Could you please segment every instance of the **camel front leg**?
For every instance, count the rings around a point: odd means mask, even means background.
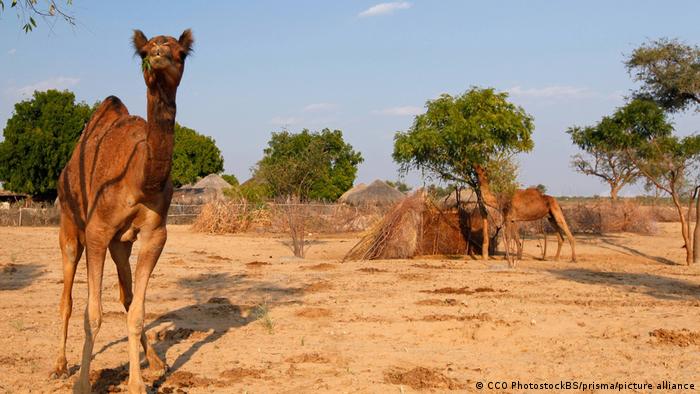
[[[147,393],[142,379],[140,367],[140,348],[143,331],[145,311],[145,297],[149,279],[161,253],[167,239],[167,232],[164,225],[151,231],[141,231],[143,245],[139,254],[135,272],[134,295],[133,300],[129,308],[127,321],[128,329],[129,364],[129,378],[128,383],[129,393]]]
[[[62,256],[63,278],[63,289],[60,304],[61,323],[62,323],[59,341],[59,349],[58,354],[54,368],[49,376],[54,379],[68,377],[67,362],[65,355],[69,321],[72,313],[72,289],[77,265],[80,260],[83,251],[83,247],[78,238],[77,229],[70,227],[63,222],[59,235],[59,240]]]
[[[120,299],[128,315],[133,298],[132,281],[132,274],[129,262],[133,244],[132,242],[122,242],[118,240],[114,240],[110,243],[109,250],[117,268],[119,283]],[[149,367],[152,371],[157,372],[164,373],[166,368],[165,364],[148,342],[145,332],[142,332],[140,341],[149,363]]]
[[[101,297],[104,262],[106,255],[107,243],[100,239],[104,232],[93,228],[91,232],[90,228],[86,231],[88,238],[86,243],[87,253],[88,293],[88,302],[85,313],[84,321],[85,339],[83,348],[82,359],[79,377],[74,387],[74,392],[79,393],[90,393],[89,371],[94,343],[102,322],[102,312]]]

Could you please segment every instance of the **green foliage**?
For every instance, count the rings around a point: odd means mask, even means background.
[[[606,141],[606,146],[623,151],[647,180],[649,187],[655,187],[677,197],[682,193],[687,191],[689,171],[693,169],[700,158],[700,136],[693,135],[682,138],[673,134],[673,127],[660,107],[650,100],[636,99],[620,108],[610,117],[604,118],[599,127],[600,135],[595,136]]]
[[[270,197],[298,196],[301,200],[317,200],[334,201],[345,191],[352,187],[357,171],[357,167],[363,160],[361,154],[353,150],[352,146],[344,141],[341,130],[330,130],[326,128],[319,132],[310,132],[307,128],[296,134],[285,131],[273,134],[264,153],[264,157],[257,163],[253,177],[266,185]]]
[[[38,6],[38,0],[10,0],[10,8],[17,10],[17,18],[22,22],[22,29],[27,34],[37,27],[35,16],[41,17],[45,19],[59,17],[71,25],[75,25],[75,17],[65,12],[63,6],[59,6],[55,0],[47,0],[45,8]],[[0,0],[0,13],[5,11],[5,0]],[[72,5],[72,0],[64,0],[67,6]]]
[[[649,98],[653,100],[666,110],[673,112],[686,110],[694,105],[700,111],[700,47],[687,45],[677,40],[659,39],[645,44],[636,49],[628,58],[625,63],[629,72],[633,75],[636,80],[644,84],[637,94],[644,98]]]
[[[456,190],[456,186],[452,184],[444,186],[439,185],[435,184],[431,184],[426,187],[427,193],[436,199],[440,199],[444,198],[448,196]]]
[[[239,182],[235,175],[229,174],[222,174],[221,177],[232,186],[238,186],[239,184]]]
[[[489,179],[491,191],[501,200],[509,200],[520,186],[517,180],[519,170],[518,165],[512,157],[503,154],[498,155],[488,162],[485,168]]]
[[[399,180],[395,181],[386,180],[385,183],[390,186],[395,188],[401,192],[406,193],[412,190],[412,187],[403,182]]]
[[[194,130],[175,123],[175,140],[173,156],[173,161],[171,174],[173,183],[176,187],[195,182],[199,178],[214,173],[218,173],[223,171],[224,160],[219,149],[212,138],[198,133]]]
[[[49,90],[44,92],[34,92],[32,99],[17,103],[13,114],[3,131],[4,141],[0,142],[0,179],[4,180],[6,189],[39,197],[55,198],[58,178],[69,158],[85,125],[95,108],[85,103],[76,103],[74,94],[68,91]]]
[[[416,169],[437,175],[442,181],[468,185],[478,191],[479,185],[475,169],[478,165],[486,168],[490,167],[494,173],[489,175],[498,177],[494,163],[503,162],[517,153],[530,151],[533,147],[531,136],[534,126],[532,117],[520,107],[508,102],[506,93],[497,93],[492,89],[482,89],[474,87],[460,96],[455,97],[445,94],[434,100],[428,101],[426,113],[416,116],[413,125],[407,132],[396,132],[393,156],[394,160],[400,164],[402,171]]]

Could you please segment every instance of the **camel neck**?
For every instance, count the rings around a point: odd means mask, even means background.
[[[170,175],[174,145],[174,129],[176,110],[175,98],[177,89],[168,89],[157,83],[153,87],[149,87],[147,93],[147,158],[144,173],[144,185],[147,190],[162,190]]]
[[[477,171],[477,175],[479,183],[479,190],[481,194],[483,200],[485,204],[494,208],[498,207],[498,200],[495,195],[491,192],[489,181],[483,169],[479,168]]]

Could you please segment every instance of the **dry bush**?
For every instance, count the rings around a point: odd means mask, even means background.
[[[607,201],[583,202],[572,202],[562,204],[562,209],[569,228],[574,233],[600,234],[620,232],[628,232],[640,234],[653,234],[656,229],[656,223],[655,216],[650,208],[641,205],[637,202],[624,200],[615,202]],[[530,235],[537,235],[542,233],[543,220],[523,223],[521,228],[524,233]],[[545,230],[550,233],[554,231],[548,222],[545,226]]]
[[[255,220],[260,216],[260,212],[251,208],[244,200],[239,201],[227,200],[217,200],[206,204],[202,207],[201,211],[192,225],[194,231],[214,234],[231,233],[246,231]]]

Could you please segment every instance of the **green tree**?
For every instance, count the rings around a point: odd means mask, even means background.
[[[455,97],[445,94],[434,100],[428,101],[426,113],[416,116],[410,129],[405,132],[396,132],[393,157],[404,172],[413,169],[422,170],[435,175],[447,183],[454,183],[458,185],[467,185],[475,191],[484,221],[484,258],[487,258],[488,248],[487,212],[476,171],[478,167],[488,168],[494,161],[507,160],[515,154],[530,151],[533,146],[531,136],[534,126],[532,117],[522,108],[507,101],[507,93],[498,93],[489,88],[485,89],[474,87],[461,95]]]
[[[353,150],[352,146],[344,141],[341,130],[331,130],[326,128],[319,132],[311,132],[305,129],[298,133],[291,133],[287,131],[273,133],[262,159],[258,162],[252,177],[266,184],[271,197],[282,197],[295,196],[303,200],[316,200],[335,201],[342,193],[350,188],[355,180],[358,166],[363,160],[361,154]]]
[[[224,161],[221,152],[212,138],[198,133],[194,130],[180,125],[176,123],[174,132],[175,137],[171,175],[174,185],[178,187],[186,184],[195,182],[199,178],[214,173],[219,173],[223,171]]]
[[[0,0],[0,12],[4,13],[6,4],[12,9],[16,10],[17,17],[20,21],[22,25],[22,30],[28,33],[38,26],[35,17],[45,19],[50,19],[59,18],[71,25],[75,26],[75,17],[65,11],[63,4],[59,4],[54,0],[45,0],[45,6],[39,6],[39,0]],[[72,6],[72,0],[65,0],[65,6]]]
[[[232,186],[238,186],[239,184],[239,182],[235,175],[231,174],[222,174],[221,177]]]
[[[395,181],[386,180],[385,183],[390,186],[395,188],[401,192],[406,193],[412,190],[412,187],[403,182],[399,180]]]
[[[673,134],[674,130],[665,113],[657,104],[649,100],[636,99],[616,111],[609,119],[610,126],[605,128],[605,138],[625,152],[645,179],[649,188],[654,188],[668,194],[677,210],[686,251],[686,263],[691,264],[696,258],[693,251],[698,249],[693,245],[690,233],[690,220],[684,216],[682,200],[688,197],[692,205],[697,177],[694,173],[700,161],[700,135],[681,137]],[[696,235],[695,242],[700,241]],[[696,234],[698,229],[696,224]]]
[[[576,154],[572,157],[571,166],[578,172],[583,174],[598,177],[610,186],[610,199],[616,202],[620,190],[625,186],[636,182],[639,177],[639,171],[622,148],[613,146],[606,137],[609,133],[606,128],[619,126],[610,117],[604,117],[597,125],[586,127],[571,127],[566,132],[570,135],[572,142],[582,150],[584,154]]]
[[[3,131],[4,141],[0,142],[0,179],[5,181],[5,188],[16,192],[29,194],[39,198],[55,198],[58,178],[70,156],[85,125],[93,112],[94,108],[85,103],[76,103],[74,94],[68,91],[49,90],[44,92],[34,92],[32,99],[17,103],[13,114]]]
[[[663,108],[671,112],[683,111],[693,107],[700,112],[700,47],[687,45],[679,41],[664,38],[648,42],[636,49],[627,59],[625,63],[630,74],[638,81],[642,82],[642,87],[637,93],[640,97],[652,99]]]

